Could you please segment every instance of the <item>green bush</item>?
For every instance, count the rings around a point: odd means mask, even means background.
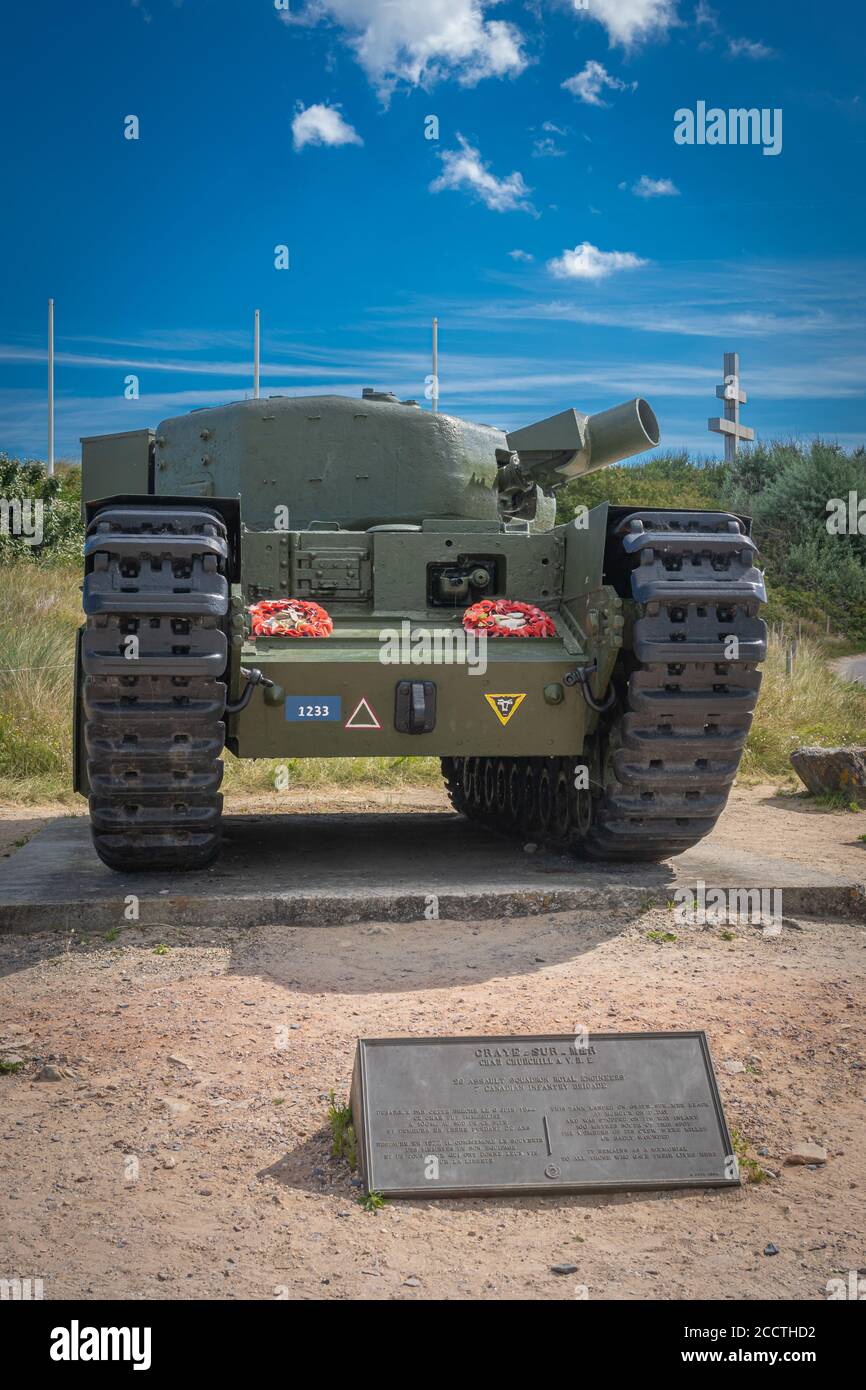
[[[605,501],[615,505],[631,505],[659,507],[672,506],[704,509],[722,506],[723,486],[726,479],[726,465],[712,462],[692,462],[685,453],[658,454],[644,462],[616,465],[598,471],[567,485],[558,495],[557,520],[563,522],[572,519],[579,504],[591,508]]]
[[[47,476],[43,465],[36,461],[18,461],[0,451],[0,565],[19,560],[76,562],[80,559],[83,540],[83,527],[80,515],[81,487],[79,467],[60,464],[53,477]],[[36,517],[35,504],[41,504],[42,543],[34,546],[18,529],[15,518],[23,510],[24,519]]]

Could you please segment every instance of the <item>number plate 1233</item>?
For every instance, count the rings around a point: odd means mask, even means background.
[[[341,721],[341,697],[335,696],[287,696],[285,702],[285,720],[295,722]]]

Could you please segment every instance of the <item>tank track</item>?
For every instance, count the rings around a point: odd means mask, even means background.
[[[582,753],[573,758],[442,759],[443,773],[453,808],[489,828],[535,841],[554,851],[618,861],[660,860],[689,848],[710,833],[726,803],[752,721],[761,681],[756,665],[766,656],[766,629],[757,612],[766,598],[762,574],[754,565],[755,547],[737,518],[721,513],[637,510],[613,521],[607,538],[605,576],[625,600],[626,640],[612,680],[618,699]]]
[[[112,869],[125,871],[201,869],[213,862],[220,850],[221,787],[228,644],[225,628],[229,604],[228,545],[225,525],[219,515],[198,507],[165,509],[117,504],[101,509],[89,523],[85,542],[86,570],[82,596],[87,621],[82,646],[84,726],[93,843],[100,858]]]

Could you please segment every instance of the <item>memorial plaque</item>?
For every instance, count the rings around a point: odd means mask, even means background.
[[[737,1186],[739,1174],[720,1101],[706,1035],[699,1032],[531,1036],[361,1039],[357,1044],[352,1090],[352,1110],[365,1189],[389,1196],[418,1197],[564,1192],[676,1187]]]

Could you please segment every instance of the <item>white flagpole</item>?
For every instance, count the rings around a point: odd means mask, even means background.
[[[433,378],[432,385],[433,389],[432,398],[432,410],[435,414],[438,410],[439,383],[438,382],[438,318],[434,317],[432,321],[432,374]]]
[[[54,301],[51,297],[48,301],[48,449],[47,474],[52,477],[54,473]]]
[[[254,320],[254,399],[260,399],[260,311],[256,308]]]

